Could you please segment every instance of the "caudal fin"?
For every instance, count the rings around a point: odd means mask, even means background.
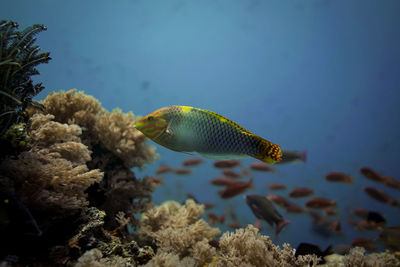
[[[285,226],[291,222],[290,220],[284,220],[280,222],[276,225],[275,237],[276,236],[277,237],[278,235]]]
[[[307,160],[307,151],[305,150],[301,152],[301,162],[302,160],[305,164]]]

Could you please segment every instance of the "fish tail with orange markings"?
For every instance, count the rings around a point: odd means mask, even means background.
[[[259,153],[254,157],[268,164],[273,164],[273,163],[282,161],[282,150],[280,146],[272,143],[260,137],[256,136],[254,137],[260,141],[261,145],[260,153]]]

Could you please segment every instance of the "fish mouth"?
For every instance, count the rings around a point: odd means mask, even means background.
[[[143,128],[144,124],[144,122],[140,120],[134,122],[134,126],[137,130],[141,130]]]

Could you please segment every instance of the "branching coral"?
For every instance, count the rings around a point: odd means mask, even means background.
[[[135,116],[131,113],[123,114],[120,109],[116,109],[110,113],[101,107],[101,103],[93,97],[87,95],[82,92],[78,92],[74,89],[66,92],[51,93],[42,103],[48,113],[54,115],[57,122],[72,124],[76,124],[84,129],[82,137],[83,143],[93,150],[97,144],[123,161],[127,168],[135,167],[139,167],[146,163],[150,163],[156,159],[155,147],[147,145],[145,136],[134,128]],[[31,114],[35,111],[31,110]]]
[[[83,222],[77,234],[69,240],[69,250],[72,252],[77,250],[81,253],[69,253],[71,255],[80,255],[78,254],[85,252],[78,260],[77,266],[131,266],[148,262],[154,255],[152,248],[147,246],[143,247],[139,247],[135,241],[131,241],[122,243],[120,239],[113,234],[116,234],[103,229],[105,213],[93,207],[83,210],[81,218]]]
[[[159,251],[170,252],[183,257],[190,254],[192,249],[196,243],[204,240],[205,239],[209,241],[214,238],[220,233],[219,229],[210,227],[204,220],[198,218],[203,214],[204,210],[203,205],[196,204],[193,200],[188,199],[185,205],[181,205],[178,203],[173,201],[167,202],[160,206],[151,209],[144,213],[141,223],[140,235],[143,237],[150,237],[156,240]]]
[[[343,257],[342,261],[345,267],[359,266],[364,267],[373,267],[400,266],[400,261],[392,254],[388,252],[382,253],[373,253],[364,255],[366,249],[359,247],[355,247],[350,250],[349,254]],[[330,263],[329,267],[330,266],[334,266],[337,262],[335,263]]]
[[[51,59],[48,52],[43,53],[39,53],[40,49],[35,43],[36,39],[34,36],[40,32],[46,30],[45,26],[37,24],[29,27],[22,31],[16,31],[18,24],[14,22],[1,20],[0,23],[0,112],[0,135],[3,135],[6,130],[14,123],[15,123],[23,117],[23,112],[28,105],[32,103],[31,98],[36,95],[44,88],[40,83],[34,85],[30,76],[40,74],[35,67],[42,63],[47,63]]]
[[[115,109],[110,113],[104,112],[97,121],[95,127],[100,141],[104,146],[104,147],[123,160],[127,167],[140,166],[155,159],[155,147],[147,146],[145,142],[146,138],[141,132],[136,130],[134,126],[135,117],[132,112],[124,114],[119,109]]]
[[[155,152],[155,147],[147,146],[145,136],[134,128],[135,116],[131,113],[124,114],[117,109],[110,113],[101,107],[101,103],[93,97],[74,90],[51,93],[42,103],[47,113],[54,116],[54,121],[70,127],[74,125],[82,131],[81,139],[83,144],[93,151],[91,160],[87,164],[90,169],[101,169],[104,173],[104,180],[87,190],[91,204],[105,210],[107,214],[106,227],[110,229],[115,228],[118,224],[115,220],[115,215],[122,210],[135,224],[136,220],[131,214],[143,212],[149,207],[151,200],[151,192],[155,189],[147,179],[139,180],[129,168],[134,167],[140,167],[155,160],[158,156]],[[28,110],[31,117],[35,112],[42,113],[42,111],[32,108]],[[49,136],[49,138],[57,138]]]
[[[75,125],[64,125],[51,120],[55,117],[51,115],[46,116],[38,114],[32,117],[31,127],[29,128],[30,136],[33,142],[33,147],[28,151],[22,152],[17,159],[13,159],[9,158],[2,163],[1,168],[5,176],[12,177],[16,189],[15,193],[25,199],[25,203],[32,208],[38,210],[47,210],[61,214],[70,214],[87,205],[86,195],[84,191],[92,184],[101,180],[104,174],[98,170],[89,170],[85,163],[90,160],[90,152],[87,147],[80,143],[79,136],[81,132],[79,127]]]
[[[287,266],[308,266],[311,262],[315,267],[318,258],[314,256],[294,258],[295,250],[291,248],[289,244],[284,244],[282,251],[278,246],[274,245],[268,236],[259,235],[258,229],[251,225],[249,225],[244,229],[240,229],[236,230],[236,233],[224,233],[220,239],[220,261],[216,262],[218,266]]]

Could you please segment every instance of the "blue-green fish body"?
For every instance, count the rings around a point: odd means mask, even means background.
[[[172,150],[182,152],[196,152],[208,158],[221,159],[238,158],[251,156],[270,164],[280,160],[282,155],[280,147],[254,134],[232,121],[216,113],[202,109],[184,106],[170,106],[159,109],[139,120],[135,124],[136,128],[153,141]]]

